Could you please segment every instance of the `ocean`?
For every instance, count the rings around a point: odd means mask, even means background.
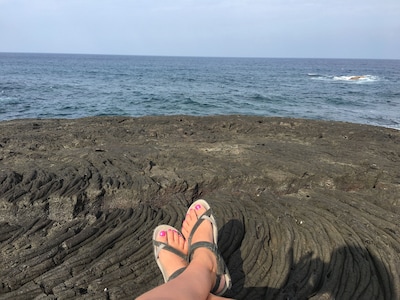
[[[238,114],[247,115],[275,116],[340,121],[381,126],[400,129],[400,60],[330,59],[248,58],[163,57],[143,56],[42,54],[0,53],[0,120],[35,118],[80,118],[90,116],[106,116],[193,115],[197,116]]]

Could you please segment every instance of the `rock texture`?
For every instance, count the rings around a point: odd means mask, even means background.
[[[159,224],[166,223],[179,228],[187,207],[197,198],[207,199],[213,207],[220,227],[219,246],[231,272],[234,287],[226,295],[238,299],[400,299],[400,131],[354,124],[289,119],[235,116],[198,117],[175,116],[136,118],[104,117],[69,120],[21,120],[0,122],[0,299],[131,299],[162,282],[162,277],[153,258],[151,242],[152,230]]]

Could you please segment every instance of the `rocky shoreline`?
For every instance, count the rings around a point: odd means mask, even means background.
[[[172,116],[168,117],[98,117],[69,120],[17,120],[0,122],[0,299],[131,299],[163,281],[153,257],[151,243],[151,232],[159,224],[166,223],[179,228],[187,207],[197,198],[207,199],[214,208],[220,228],[219,246],[232,274],[233,288],[226,295],[238,299],[398,299],[400,293],[400,132],[393,129],[346,123],[248,116],[221,116],[205,117]]]

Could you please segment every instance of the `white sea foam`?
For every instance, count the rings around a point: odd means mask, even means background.
[[[359,83],[372,82],[379,81],[380,77],[379,76],[369,75],[325,75],[310,73],[306,74],[313,79],[317,80],[330,81],[339,81],[350,82]]]
[[[343,76],[333,76],[333,80],[340,81],[362,82],[369,82],[378,81],[379,79],[379,77],[378,76],[368,75],[345,75]]]

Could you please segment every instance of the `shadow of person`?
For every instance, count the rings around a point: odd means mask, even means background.
[[[392,275],[382,261],[365,247],[359,246],[343,246],[332,250],[330,258],[324,260],[312,252],[306,253],[296,262],[293,258],[293,248],[289,249],[286,262],[272,259],[272,264],[277,263],[288,264],[285,268],[287,274],[279,274],[285,278],[280,286],[274,287],[268,285],[249,287],[249,282],[261,282],[270,276],[274,277],[273,273],[254,271],[253,275],[251,271],[246,274],[245,269],[251,269],[251,266],[243,265],[248,263],[243,261],[241,250],[245,232],[244,226],[240,220],[230,220],[219,230],[219,248],[229,268],[233,284],[232,289],[226,292],[225,297],[230,297],[236,299],[353,299],[397,299],[396,291],[394,287]],[[269,278],[268,282],[274,282],[273,278]],[[250,261],[257,261],[256,257]],[[265,270],[271,269],[267,267]]]

